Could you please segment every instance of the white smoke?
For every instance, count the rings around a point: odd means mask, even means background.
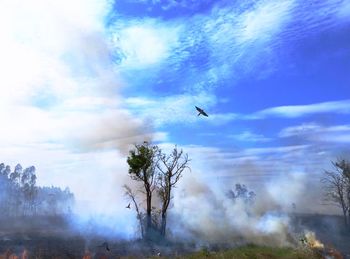
[[[174,206],[170,216],[173,220],[170,229],[174,227],[174,232],[181,237],[186,237],[190,240],[195,240],[207,244],[217,243],[218,244],[240,244],[243,242],[253,242],[259,244],[266,244],[283,246],[294,244],[290,234],[290,220],[287,214],[280,211],[267,208],[261,209],[261,203],[269,203],[262,195],[257,197],[255,205],[249,205],[239,200],[234,202],[226,196],[229,187],[224,185],[219,189],[210,184],[197,180],[200,178],[192,176],[184,177],[187,178],[180,186],[181,191],[176,192]]]
[[[189,152],[191,171],[184,174],[174,192],[173,206],[169,211],[169,229],[177,237],[185,238],[192,241],[198,241],[204,244],[239,244],[252,242],[258,244],[277,246],[296,246],[298,233],[293,221],[293,213],[300,213],[321,211],[322,190],[319,176],[309,169],[318,170],[313,164],[315,157],[306,147],[296,151],[287,147],[276,154],[280,160],[271,157],[271,147],[265,151],[269,153],[268,160],[264,158],[264,150],[259,150],[259,155],[250,156],[241,160],[242,152],[226,153],[215,148],[192,146],[185,146],[184,151]],[[234,188],[237,183],[246,185],[249,191],[254,191],[256,195],[254,204],[248,204],[241,200],[234,201],[227,196],[228,191]],[[169,145],[163,144],[163,150],[169,150]],[[310,161],[311,164],[304,164],[305,160]],[[299,160],[303,166],[297,166]],[[330,209],[326,205],[323,210]],[[320,175],[323,170],[319,169]]]
[[[6,0],[0,2],[0,29],[1,33],[0,52],[0,89],[1,93],[0,112],[1,121],[0,148],[0,155],[3,161],[9,164],[34,164],[37,168],[39,185],[69,186],[78,199],[95,204],[94,211],[109,211],[110,204],[124,203],[120,186],[127,173],[125,153],[132,144],[146,140],[167,138],[165,133],[154,133],[151,124],[134,117],[122,107],[120,90],[124,85],[113,63],[105,21],[112,7],[113,1],[105,0],[75,0],[71,1],[37,0],[30,1]]]

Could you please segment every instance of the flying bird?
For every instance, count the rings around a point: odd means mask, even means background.
[[[199,112],[198,115],[198,116],[202,115],[208,117],[207,113],[202,109],[196,106],[195,107],[198,112]]]
[[[126,208],[130,209],[130,202],[126,207]]]
[[[110,251],[110,249],[107,242],[102,243],[99,247],[103,247],[108,251]]]
[[[97,246],[97,247],[101,247],[105,249],[106,251],[110,251],[110,249],[107,242],[103,242],[102,244]]]

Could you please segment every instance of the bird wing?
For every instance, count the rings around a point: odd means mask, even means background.
[[[202,114],[203,115],[207,117],[208,117],[208,114],[202,109],[196,106],[195,105],[196,110],[200,113],[198,115]]]
[[[206,113],[202,110],[202,112],[201,112],[204,116],[208,117],[208,114]]]

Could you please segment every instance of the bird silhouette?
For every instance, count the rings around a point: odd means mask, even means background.
[[[208,114],[202,109],[196,106],[195,107],[198,112],[199,112],[198,115],[198,116],[202,115],[208,117]]]
[[[100,246],[97,247],[103,247],[108,251],[110,251],[110,249],[107,242],[102,243]]]
[[[130,202],[126,207],[126,208],[130,209]]]

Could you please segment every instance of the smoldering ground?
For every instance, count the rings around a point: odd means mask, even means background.
[[[233,169],[232,175],[224,177],[224,171],[217,170],[220,177],[213,177],[211,167],[219,163],[220,154],[215,158],[215,162],[205,159],[198,159],[202,156],[207,156],[208,152],[202,152],[196,147],[195,154],[193,148],[187,147],[189,155],[193,157],[191,171],[186,171],[174,192],[174,196],[169,213],[167,237],[167,245],[148,244],[138,241],[140,235],[135,210],[126,208],[128,201],[123,194],[122,184],[128,184],[135,190],[142,188],[131,180],[127,173],[127,166],[108,184],[114,191],[103,196],[103,200],[99,197],[85,202],[78,200],[70,215],[57,215],[57,217],[34,217],[34,220],[17,218],[1,225],[4,226],[14,226],[2,229],[3,249],[10,244],[18,250],[22,249],[24,245],[15,245],[31,242],[26,248],[38,251],[34,240],[43,246],[38,240],[48,238],[51,247],[60,242],[61,238],[68,237],[76,243],[76,248],[69,250],[69,244],[63,242],[58,246],[73,253],[81,255],[82,251],[88,250],[92,253],[96,253],[102,249],[98,246],[106,240],[113,248],[115,254],[155,254],[155,251],[160,251],[164,254],[172,254],[191,251],[205,247],[229,247],[249,243],[276,246],[289,246],[296,247],[300,245],[299,238],[307,231],[314,231],[317,238],[332,244],[334,239],[339,241],[340,236],[345,237],[341,233],[341,225],[336,216],[330,218],[320,215],[313,215],[309,212],[317,212],[320,206],[316,197],[321,198],[321,188],[316,188],[320,183],[305,172],[298,172],[283,170],[284,174],[274,176],[270,180],[263,177],[258,182],[250,181],[244,176],[240,170],[248,171],[266,176],[266,170],[271,170],[270,166],[265,168],[257,159],[253,167],[251,161]],[[248,189],[256,193],[254,203],[247,203],[243,200],[238,199],[234,201],[227,196],[227,192],[234,187],[236,183],[245,184]],[[140,191],[138,197],[142,208],[143,195]],[[341,245],[342,251],[346,251],[346,246]],[[303,153],[298,155],[292,155],[296,159]],[[157,200],[154,200],[154,206],[157,206]],[[321,224],[312,224],[316,220]],[[99,188],[97,181],[95,188]],[[295,202],[295,209],[291,206]],[[276,168],[280,168],[276,162]]]

